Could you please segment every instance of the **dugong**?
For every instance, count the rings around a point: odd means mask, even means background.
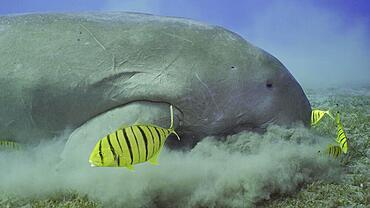
[[[311,107],[301,87],[282,63],[268,53],[246,41],[240,36],[219,26],[213,26],[184,18],[164,17],[146,14],[118,12],[59,14],[35,14],[0,16],[0,135],[4,138],[11,138],[19,142],[30,143],[57,136],[63,133],[65,129],[70,129],[71,133],[65,148],[65,155],[81,158],[87,165],[87,157],[98,139],[124,124],[141,123],[152,123],[159,126],[169,127],[169,105],[173,105],[175,110],[175,126],[182,139],[173,146],[191,146],[206,135],[226,135],[243,130],[262,131],[270,124],[289,125],[298,122],[308,125],[310,119]]]

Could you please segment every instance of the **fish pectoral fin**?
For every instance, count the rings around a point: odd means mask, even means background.
[[[159,165],[158,161],[156,160],[158,159],[151,158],[149,161],[150,164],[155,165]]]
[[[159,151],[148,160],[150,164],[155,165],[159,165],[158,160],[159,152],[161,151]]]
[[[125,167],[131,171],[134,171],[134,169],[133,165],[128,165]]]

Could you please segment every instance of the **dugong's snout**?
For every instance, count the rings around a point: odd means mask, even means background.
[[[311,107],[309,102],[302,88],[295,78],[290,74],[288,70],[284,69],[280,76],[280,80],[277,87],[275,96],[277,96],[276,101],[275,101],[278,106],[277,112],[273,123],[280,125],[291,125],[297,123],[302,123],[308,127],[310,121]]]

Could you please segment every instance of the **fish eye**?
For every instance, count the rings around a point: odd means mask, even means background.
[[[273,84],[272,86],[272,81],[271,80],[267,80],[266,83],[266,87],[268,88],[272,88]]]

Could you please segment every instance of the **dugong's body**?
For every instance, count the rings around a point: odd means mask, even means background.
[[[0,132],[2,137],[10,137],[22,142],[30,142],[45,138],[55,137],[67,128],[73,131],[70,140],[71,147],[87,146],[91,149],[99,138],[120,125],[136,122],[148,122],[163,126],[169,126],[169,105],[172,104],[176,110],[176,130],[183,138],[179,145],[189,144],[207,135],[227,134],[245,129],[253,130],[263,129],[270,124],[290,124],[298,121],[308,124],[310,116],[310,105],[300,86],[287,70],[277,59],[260,49],[252,45],[236,34],[222,28],[185,19],[132,13],[98,13],[96,14],[35,14],[0,17]],[[99,135],[87,133],[98,126],[101,128]]]

